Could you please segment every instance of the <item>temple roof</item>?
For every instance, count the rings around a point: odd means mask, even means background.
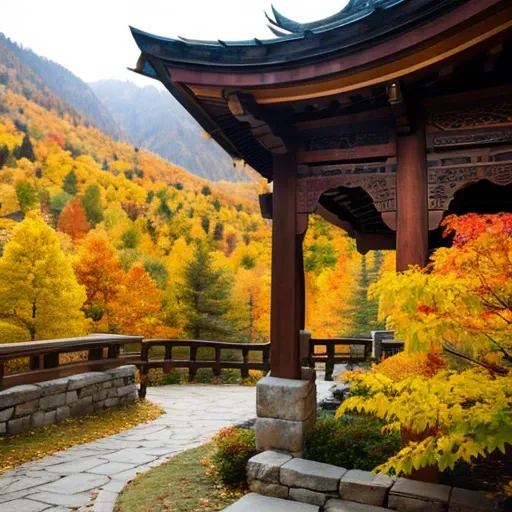
[[[164,38],[132,28],[132,34],[142,53],[134,71],[162,82],[211,137],[233,157],[244,161],[269,180],[273,178],[273,156],[286,146],[287,130],[294,130],[298,123],[358,113],[389,106],[388,87],[398,81],[405,88],[426,88],[439,92],[439,83],[457,76],[459,85],[473,87],[481,74],[477,58],[501,43],[512,29],[512,9],[508,0],[351,0],[338,13],[319,21],[299,23],[288,18],[274,8],[267,21],[277,38],[267,40],[251,39],[244,41],[200,41],[183,38]],[[475,69],[457,68],[465,62],[474,62]]]
[[[461,2],[452,0],[350,0],[346,7],[336,14],[322,20],[308,23],[298,23],[284,16],[273,7],[274,20],[267,15],[269,28],[279,37],[267,40],[253,39],[241,41],[205,41],[189,39],[183,37],[171,38],[160,37],[131,27],[132,34],[142,53],[162,60],[170,64],[196,69],[203,67],[214,68],[220,71],[245,71],[271,67],[288,68],[311,61],[316,62],[320,59],[331,58],[375,43],[398,32],[402,32],[437,16]]]

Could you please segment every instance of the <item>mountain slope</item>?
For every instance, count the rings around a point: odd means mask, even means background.
[[[150,150],[200,176],[213,180],[245,181],[250,179],[255,175],[251,171],[233,167],[231,158],[212,140],[205,138],[202,134],[202,129],[177,101],[166,91],[161,91],[153,86],[139,87],[133,83],[114,80],[107,80],[90,84],[92,89],[122,128],[132,143]]]
[[[32,89],[45,89],[52,92],[72,108],[64,109],[61,105],[57,112],[62,116],[62,110],[73,111],[80,114],[100,130],[117,140],[122,139],[122,133],[119,127],[107,109],[103,106],[89,86],[65,68],[54,62],[39,56],[31,50],[23,48],[10,40],[4,34],[0,33],[0,65],[10,70],[17,69],[17,80],[23,86],[24,82],[30,84]],[[31,98],[47,109],[48,105],[40,102],[35,98]],[[27,96],[26,90],[15,91]],[[14,89],[6,82],[7,87]],[[4,81],[6,76],[4,68]]]

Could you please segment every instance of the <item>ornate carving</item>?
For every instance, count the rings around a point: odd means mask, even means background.
[[[508,142],[512,141],[512,130],[496,132],[498,131],[470,134],[443,136],[438,136],[436,135],[432,137],[432,146],[437,148],[453,146],[460,146],[504,142]]]
[[[492,162],[442,167],[431,167],[428,171],[428,186],[429,210],[440,212],[446,211],[456,192],[466,185],[484,179],[488,180],[495,184],[504,186],[512,184],[512,161],[507,162]],[[437,227],[434,222],[431,222],[430,229]],[[436,217],[438,223],[441,220],[441,214]]]
[[[303,149],[310,152],[313,151],[334,150],[343,149],[350,149],[363,146],[381,145],[390,143],[388,129],[378,130],[361,132],[353,131],[341,131],[331,134],[314,136],[304,139],[303,144]]]
[[[393,165],[385,173],[386,165],[378,166],[374,165],[344,166],[318,169],[307,177],[302,177],[298,182],[297,211],[307,213],[315,211],[319,198],[325,191],[342,186],[350,188],[362,187],[374,200],[377,211],[381,212],[394,211],[396,207],[396,176]],[[366,172],[356,172],[362,170]]]
[[[487,127],[500,126],[512,124],[512,100],[508,99],[502,99],[502,100],[480,105],[434,113],[430,117],[430,123],[439,130],[444,131],[455,131],[475,128],[476,127]]]

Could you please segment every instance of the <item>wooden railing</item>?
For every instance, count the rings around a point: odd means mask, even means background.
[[[161,339],[145,340],[137,336],[107,335],[100,334],[77,338],[5,344],[0,344],[0,390],[23,384],[31,384],[90,371],[101,371],[127,364],[135,364],[141,372],[140,396],[145,397],[148,373],[151,368],[161,368],[167,373],[178,368],[187,368],[189,381],[193,381],[199,369],[211,369],[214,376],[220,377],[222,369],[239,369],[242,378],[248,377],[249,370],[270,371],[271,344],[229,343],[212,341]],[[301,360],[314,369],[317,363],[325,363],[325,380],[332,380],[335,364],[368,362],[372,360],[372,338],[309,339],[301,337]],[[385,339],[382,343],[382,355],[386,357],[403,350],[403,342]],[[137,351],[128,351],[126,345],[137,345]],[[17,366],[18,372],[6,371],[10,366]],[[199,357],[199,350],[207,351],[206,355]],[[61,357],[74,353],[72,358]]]
[[[249,370],[259,370],[267,373],[270,369],[270,343],[263,344],[243,343],[231,343],[196,340],[182,340],[156,339],[154,340],[144,340],[142,344],[140,369],[141,373],[141,384],[139,394],[142,398],[146,396],[147,377],[149,370],[153,368],[161,368],[167,373],[177,368],[188,368],[188,377],[190,382],[194,381],[198,370],[202,368],[208,368],[212,370],[215,377],[220,377],[222,369],[239,369],[241,373],[241,378],[249,377]],[[178,348],[188,349],[188,358],[174,357],[173,351]],[[209,349],[213,354],[213,358],[198,358],[199,349]],[[238,352],[241,357],[233,359],[223,359],[222,354],[228,351]],[[163,358],[151,359],[151,351],[158,348],[163,349]],[[251,352],[261,353],[260,361],[251,360],[249,356]]]
[[[352,364],[370,361],[372,350],[372,338],[349,338],[315,339],[313,338],[309,340],[309,348],[308,361],[311,368],[315,368],[317,363],[325,363],[325,380],[332,380],[333,373],[335,364]]]
[[[135,364],[140,362],[140,352],[134,352],[128,353],[123,351],[124,345],[141,343],[143,338],[135,336],[107,335],[93,335],[84,337],[42,341],[37,341],[6,344],[0,344],[0,390],[23,384],[30,384],[68,376],[89,371],[101,371],[114,368],[126,364]],[[71,362],[63,362],[59,356],[70,353],[81,354],[80,358]],[[14,373],[6,373],[6,366],[10,363],[16,363],[16,360],[20,360],[18,366],[22,369]]]

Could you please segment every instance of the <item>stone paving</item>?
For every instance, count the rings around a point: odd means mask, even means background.
[[[118,434],[60,452],[37,461],[25,464],[0,476],[0,512],[63,512],[71,510],[102,512],[111,512],[119,492],[136,474],[144,472],[164,462],[173,455],[205,443],[221,428],[246,421],[256,416],[256,387],[187,385],[149,388],[147,398],[165,407],[166,413],[158,419]]]

